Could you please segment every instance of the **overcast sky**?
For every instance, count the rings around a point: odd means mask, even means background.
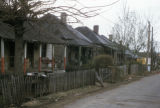
[[[126,0],[120,0],[119,2],[111,6],[103,8],[102,11],[103,13],[100,15],[92,18],[86,19],[81,19],[82,23],[83,21],[83,25],[81,24],[73,24],[72,23],[73,27],[80,26],[87,26],[92,29],[93,27],[93,25],[99,25],[100,27],[100,34],[106,35],[107,36],[109,35],[112,28],[114,24],[117,20],[119,15],[120,16],[121,15],[122,7]],[[160,41],[159,34],[160,36],[160,34],[158,31],[160,24],[158,19],[160,19],[160,0],[127,0],[127,4],[129,7],[131,11],[136,11],[139,15],[143,16],[152,20],[151,24],[154,26],[155,30],[155,39]],[[117,0],[76,0],[79,1],[79,6],[100,6],[112,3]],[[70,2],[73,0],[61,0],[62,2],[57,3],[61,5],[64,4],[71,5],[75,3]],[[146,21],[147,23],[147,18]]]

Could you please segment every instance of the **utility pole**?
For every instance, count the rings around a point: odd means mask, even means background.
[[[150,59],[150,28],[151,24],[150,26],[150,21],[148,21],[148,39],[147,52],[147,66],[149,73],[150,71],[150,67],[149,65],[150,61],[149,63]]]
[[[152,29],[152,34],[151,47],[151,70],[153,70],[153,57],[154,59],[153,55],[154,56],[153,52],[154,54],[153,47],[153,26]]]

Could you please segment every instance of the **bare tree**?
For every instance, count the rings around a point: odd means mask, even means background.
[[[118,20],[118,21],[114,26],[112,30],[113,38],[114,41],[119,42],[121,41],[124,46],[128,47],[133,50],[134,50],[135,53],[141,51],[139,50],[144,50],[146,48],[147,40],[147,26],[146,22],[144,22],[142,18],[137,15],[136,12],[131,12],[128,7],[127,9],[126,6],[123,11],[122,17],[121,15]]]
[[[25,21],[36,21],[39,17],[44,15],[45,14],[50,13],[54,14],[58,13],[65,12],[70,16],[75,19],[75,21],[79,22],[79,21],[78,17],[82,17],[86,18],[93,17],[97,15],[98,15],[96,11],[100,10],[98,9],[100,8],[87,7],[77,8],[75,5],[71,6],[56,6],[55,3],[60,0],[1,0],[0,3],[0,21],[7,23],[14,27],[15,35],[15,72],[13,73],[23,74],[22,70],[23,64],[22,66],[23,48],[23,35],[25,31],[23,25]],[[115,3],[108,5],[107,6],[113,5]],[[78,0],[74,0],[76,1]]]

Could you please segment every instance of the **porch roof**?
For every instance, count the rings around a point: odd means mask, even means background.
[[[126,55],[133,58],[138,58],[138,55],[133,53],[131,50],[127,49],[126,51],[125,49],[125,55]]]

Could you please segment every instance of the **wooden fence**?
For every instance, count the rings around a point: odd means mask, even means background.
[[[130,73],[133,74],[141,75],[145,72],[147,71],[147,66],[145,65],[136,64],[132,64],[131,66],[130,64]]]
[[[47,76],[48,77],[28,76],[0,76],[0,108],[3,108],[4,106],[13,104],[18,105],[22,105],[20,104],[27,100],[25,99],[39,97],[52,93],[56,93],[57,92],[70,90],[72,89],[84,87],[88,85],[95,85],[96,80],[95,78],[95,74],[94,70],[89,69],[91,70],[84,70],[71,72],[61,73],[53,73]],[[106,69],[100,69],[100,76],[102,77],[103,81],[113,81],[113,77],[114,77],[111,69],[104,68]],[[128,71],[128,68],[117,67],[119,71],[117,73],[118,75],[123,76],[127,75]],[[144,66],[140,66],[135,68],[139,71],[136,72],[142,73],[145,69],[145,67]],[[129,73],[133,73],[132,71]]]
[[[66,91],[72,89],[88,86],[86,85],[95,85],[95,72],[92,70],[86,70],[82,71],[73,72],[54,74],[48,75],[48,77],[38,77],[34,76],[30,77],[26,76],[18,76],[4,77],[0,79],[0,108],[2,108],[7,105],[15,104],[16,105],[20,105],[28,98],[39,97],[47,94],[54,93],[62,91]]]
[[[108,78],[109,80],[112,75],[112,70],[109,68],[104,68],[99,70],[101,71],[99,72],[100,74],[100,76],[104,82],[105,81],[107,80],[108,82]]]

